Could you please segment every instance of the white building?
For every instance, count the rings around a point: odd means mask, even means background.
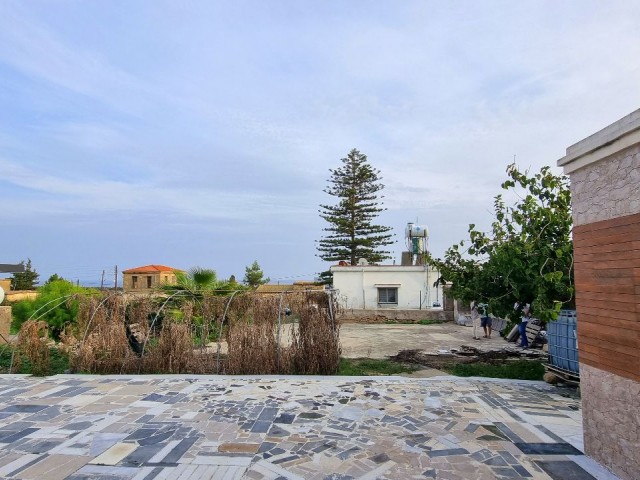
[[[347,266],[332,266],[330,269],[333,274],[333,286],[338,292],[337,298],[343,308],[355,310],[394,309],[401,310],[440,309],[443,302],[441,286],[433,287],[439,276],[435,268],[425,265],[351,265]]]

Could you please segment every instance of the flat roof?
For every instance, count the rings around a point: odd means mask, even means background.
[[[568,174],[634,145],[640,143],[640,108],[628,115],[567,148],[566,155],[557,161],[557,165],[564,168],[564,173]]]

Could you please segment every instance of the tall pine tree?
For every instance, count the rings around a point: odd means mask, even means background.
[[[391,227],[376,225],[373,222],[380,213],[385,210],[379,200],[379,192],[385,187],[381,182],[380,171],[372,168],[365,155],[353,148],[346,158],[341,159],[343,166],[331,171],[328,187],[323,191],[339,199],[337,205],[320,205],[320,216],[330,224],[324,231],[328,233],[318,243],[319,257],[326,261],[346,260],[352,265],[356,265],[359,259],[363,258],[372,263],[378,263],[390,257],[390,252],[380,249],[394,242],[390,233]]]

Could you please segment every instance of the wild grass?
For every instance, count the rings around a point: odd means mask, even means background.
[[[516,361],[510,361],[503,363],[484,363],[462,364],[455,364],[445,368],[450,374],[463,377],[469,377],[473,376],[480,377],[528,380],[542,380],[545,372],[542,362],[529,360],[520,360]]]
[[[341,358],[337,375],[352,376],[364,376],[387,375],[395,375],[403,373],[409,373],[418,370],[417,366],[403,364],[395,361],[383,359],[355,359]]]
[[[80,299],[75,323],[67,325],[61,334],[61,350],[68,356],[70,369],[75,372],[110,374],[138,373],[195,374],[336,374],[340,357],[339,324],[336,318],[337,307],[333,298],[323,292],[303,292],[285,295],[266,296],[244,292],[238,295],[222,296],[160,296],[134,297],[113,293]],[[17,353],[18,360],[29,364],[36,374],[51,371],[47,330],[45,322],[26,322],[20,331]],[[285,307],[294,312],[297,322],[286,324]],[[221,355],[217,346],[226,341],[229,353]]]

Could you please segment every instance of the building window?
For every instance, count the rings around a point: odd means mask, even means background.
[[[398,305],[398,287],[378,287],[378,304],[393,304]]]
[[[147,281],[147,288],[152,288],[152,276],[148,276],[146,277]]]
[[[134,275],[134,276],[130,277],[132,278],[132,287],[133,289],[137,289],[138,287],[138,277]]]

